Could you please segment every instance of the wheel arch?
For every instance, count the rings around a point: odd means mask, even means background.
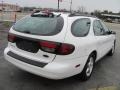
[[[94,50],[88,55],[88,58],[86,62],[87,63],[88,60],[91,54],[92,55],[93,54],[95,55],[95,63],[97,58],[97,51],[96,50]],[[86,65],[86,64],[85,65]]]
[[[93,54],[95,55],[95,62],[97,58],[97,52],[98,51],[94,50],[90,53],[90,55]]]

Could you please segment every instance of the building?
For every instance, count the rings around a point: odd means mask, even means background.
[[[6,11],[20,11],[20,6],[13,4],[4,3],[0,3],[0,10],[3,11],[1,10]]]
[[[101,14],[103,19],[108,22],[113,22],[120,23],[120,15],[116,15],[108,14]]]

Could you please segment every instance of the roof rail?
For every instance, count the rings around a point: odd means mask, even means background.
[[[92,17],[97,18],[96,16],[90,14],[86,14],[74,13],[70,13],[69,17],[80,16]]]

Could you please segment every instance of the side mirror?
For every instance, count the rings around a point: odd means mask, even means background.
[[[112,31],[108,31],[107,34],[116,34],[116,32]]]
[[[111,31],[110,30],[111,34],[116,34],[116,32],[115,31]]]

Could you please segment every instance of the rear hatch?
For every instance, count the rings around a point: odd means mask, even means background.
[[[67,16],[59,15],[61,14],[55,15],[52,13],[36,13],[29,16],[27,16],[19,21],[13,26],[9,32],[8,39],[9,43],[8,46],[12,52],[13,52],[21,56],[28,58],[32,60],[48,63],[54,60],[54,59],[56,55],[54,52],[53,54],[55,45],[59,44],[64,42],[64,40],[67,28]],[[49,53],[50,51],[51,53]],[[46,48],[47,47],[49,48]]]

